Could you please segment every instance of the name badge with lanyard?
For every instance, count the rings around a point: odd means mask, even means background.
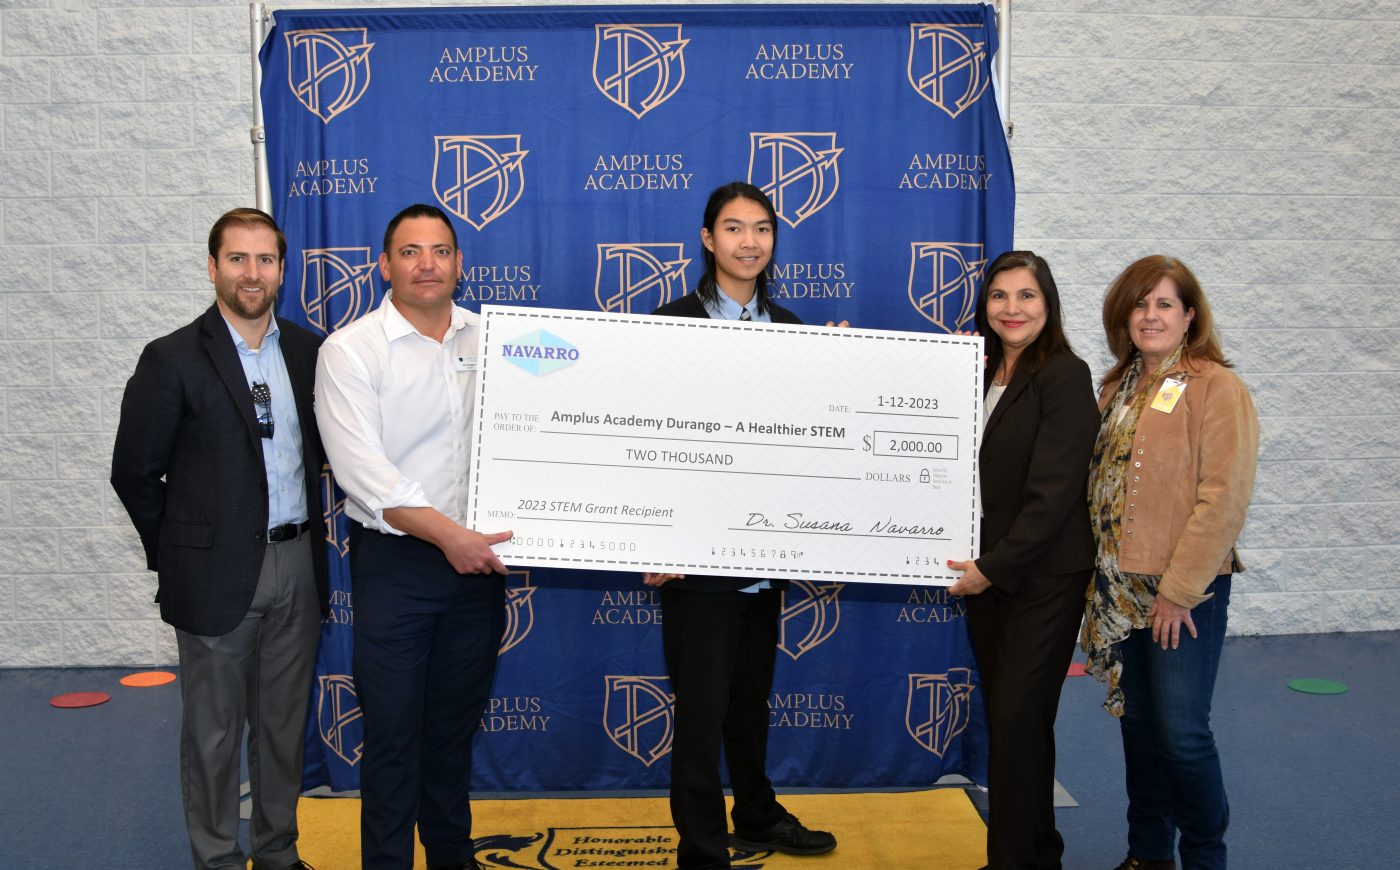
[[[1187,385],[1183,380],[1167,377],[1150,405],[1152,409],[1170,414],[1174,409]]]

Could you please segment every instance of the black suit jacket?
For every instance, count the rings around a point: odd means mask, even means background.
[[[262,449],[251,393],[227,324],[214,305],[195,321],[147,345],[125,390],[112,460],[111,483],[133,521],[145,550],[148,568],[158,572],[158,596],[162,618],[176,628],[199,635],[218,636],[233,630],[247,613],[263,563],[268,523],[268,490]],[[294,393],[302,435],[306,491],[315,571],[323,614],[327,608],[327,572],[321,492],[322,451],[312,401],[319,337],[279,319],[280,345]]]
[[[688,317],[709,319],[710,316],[698,294],[691,293],[658,307],[652,314],[658,316],[669,316]],[[770,298],[765,305],[772,323],[799,324],[803,323],[793,312],[774,303]]]
[[[1093,567],[1096,553],[1090,528],[1086,489],[1087,476],[1100,421],[1089,369],[1083,361],[1067,351],[1055,354],[1034,374],[1019,365],[986,425],[979,454],[982,492],[981,554],[976,560],[979,570],[1001,591],[1014,595],[1024,579],[1075,572]],[[992,373],[987,371],[983,389],[990,389]]]
[[[745,588],[759,581],[753,578],[736,578],[705,575],[688,575],[684,578],[670,581],[666,584],[673,588],[697,591],[731,591]],[[697,294],[691,293],[663,305],[654,311],[653,315],[701,318],[709,319],[710,315]],[[775,323],[798,324],[803,323],[793,312],[768,300],[766,307],[771,321]],[[786,586],[786,580],[771,580],[775,587]]]

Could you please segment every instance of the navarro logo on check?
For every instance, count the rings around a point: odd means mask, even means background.
[[[571,365],[580,358],[580,351],[567,341],[543,330],[538,330],[502,344],[502,355],[511,363],[536,376],[546,375]]]

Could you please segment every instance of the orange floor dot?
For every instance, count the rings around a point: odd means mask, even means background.
[[[1082,676],[1086,675],[1085,665],[1081,663],[1070,663],[1067,673],[1067,676],[1071,677]]]
[[[176,678],[175,674],[163,671],[148,671],[129,674],[121,678],[119,682],[124,686],[133,687],[151,687],[163,685],[173,682]]]

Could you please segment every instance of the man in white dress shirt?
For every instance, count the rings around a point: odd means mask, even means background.
[[[450,219],[434,205],[413,205],[396,215],[388,225],[378,266],[391,288],[379,308],[325,340],[316,371],[316,416],[335,477],[348,496],[346,511],[352,520],[350,563],[356,603],[353,658],[356,686],[364,718],[361,837],[364,870],[410,870],[415,823],[432,870],[479,867],[473,852],[468,785],[471,771],[471,740],[487,701],[504,624],[504,567],[490,547],[511,537],[511,531],[484,534],[465,527],[470,437],[475,391],[479,317],[452,302],[462,257]]]

